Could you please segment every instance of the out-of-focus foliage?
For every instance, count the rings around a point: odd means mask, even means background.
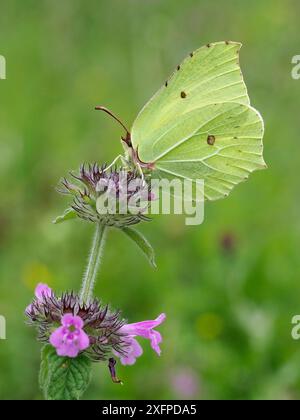
[[[1,3],[0,26],[0,53],[7,59],[7,80],[0,80],[0,166],[1,188],[0,213],[0,313],[7,318],[7,341],[0,341],[0,397],[4,399],[39,399],[38,374],[41,346],[35,340],[35,332],[24,325],[23,310],[31,299],[36,282],[43,281],[58,291],[79,287],[94,227],[79,221],[70,221],[60,225],[51,224],[52,219],[66,207],[66,200],[54,191],[59,179],[84,161],[110,162],[120,151],[120,128],[105,116],[92,110],[97,103],[109,106],[130,124],[139,110],[187,53],[208,42],[229,39],[243,42],[241,62],[253,105],[260,110],[266,122],[265,155],[270,170],[254,174],[227,199],[207,205],[205,223],[198,227],[186,227],[181,217],[158,217],[141,228],[156,248],[158,269],[153,271],[130,240],[118,231],[110,231],[103,265],[95,293],[121,310],[131,322],[152,318],[164,311],[169,317],[161,328],[164,338],[162,357],[158,358],[145,341],[144,354],[133,367],[119,367],[118,374],[126,384],[122,387],[111,383],[106,365],[94,365],[93,381],[85,397],[94,399],[129,398],[300,398],[300,343],[291,339],[291,317],[300,312],[299,249],[299,110],[300,81],[291,79],[291,57],[299,53],[299,2],[290,0],[215,1],[129,0],[98,1],[68,0],[61,2],[49,0],[10,1]]]

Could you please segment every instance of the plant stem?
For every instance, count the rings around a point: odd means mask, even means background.
[[[98,222],[95,232],[91,250],[87,267],[83,278],[81,291],[80,294],[80,298],[81,302],[87,304],[93,295],[93,291],[97,275],[100,265],[102,255],[105,242],[106,232],[106,226]]]

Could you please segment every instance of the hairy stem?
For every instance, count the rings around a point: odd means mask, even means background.
[[[100,265],[102,255],[105,242],[106,232],[106,226],[102,224],[98,223],[96,229],[94,237],[87,267],[83,278],[81,291],[80,296],[82,303],[88,303],[93,295],[93,291],[98,272]]]

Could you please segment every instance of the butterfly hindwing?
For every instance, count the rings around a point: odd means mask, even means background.
[[[262,157],[262,140],[264,128],[262,118],[256,110],[246,105],[228,102],[214,105],[210,105],[193,111],[193,127],[189,122],[180,124],[181,131],[178,137],[173,129],[172,143],[165,147],[165,151],[156,162],[155,167],[159,177],[168,178],[176,178],[205,181],[205,199],[214,200],[227,196],[234,186],[246,179],[252,171],[265,168],[265,163]]]

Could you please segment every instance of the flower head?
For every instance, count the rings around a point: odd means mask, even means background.
[[[62,180],[63,190],[59,192],[73,195],[72,209],[76,211],[79,218],[93,222],[99,222],[108,226],[122,227],[136,224],[144,220],[149,220],[144,214],[154,197],[144,179],[136,172],[123,169],[117,170],[109,170],[104,166],[100,168],[97,164],[91,165],[82,165],[77,176],[72,174],[73,178],[81,183],[82,186],[71,183],[66,179]]]
[[[74,358],[83,352],[94,361],[109,360],[109,369],[114,382],[120,382],[116,376],[115,367],[116,361],[110,356],[113,354],[120,358],[122,364],[132,365],[143,352],[142,348],[135,337],[139,336],[149,339],[153,349],[160,355],[160,344],[162,340],[161,334],[154,329],[166,319],[165,314],[161,314],[155,320],[145,321],[129,324],[122,318],[119,311],[112,311],[107,305],[103,306],[96,298],[87,304],[83,304],[78,295],[72,293],[64,293],[58,297],[47,285],[39,284],[35,291],[35,298],[26,310],[26,314],[29,319],[29,323],[37,328],[39,340],[50,344],[55,347],[58,355]]]
[[[78,295],[72,293],[64,293],[60,296],[56,296],[52,291],[47,295],[43,295],[43,299],[38,298],[36,289],[36,297],[31,304],[27,308],[25,313],[29,319],[29,324],[35,326],[38,331],[38,339],[43,342],[50,342],[56,349],[58,355],[63,355],[71,357],[76,357],[80,351],[84,351],[92,360],[106,360],[113,350],[124,353],[123,334],[119,331],[125,322],[121,317],[119,311],[113,311],[106,305],[102,305],[96,298],[87,304],[83,304]]]
[[[150,340],[151,346],[155,352],[159,355],[161,354],[161,350],[159,346],[162,340],[161,334],[157,331],[154,330],[154,328],[160,325],[166,318],[166,314],[160,314],[155,320],[145,321],[129,324],[125,324],[120,328],[119,332],[125,334],[124,341],[127,345],[127,350],[125,355],[119,354],[115,352],[116,356],[120,357],[121,363],[124,365],[131,365],[135,363],[137,357],[141,356],[143,352],[142,348],[138,342],[134,337],[139,336],[146,338]]]

